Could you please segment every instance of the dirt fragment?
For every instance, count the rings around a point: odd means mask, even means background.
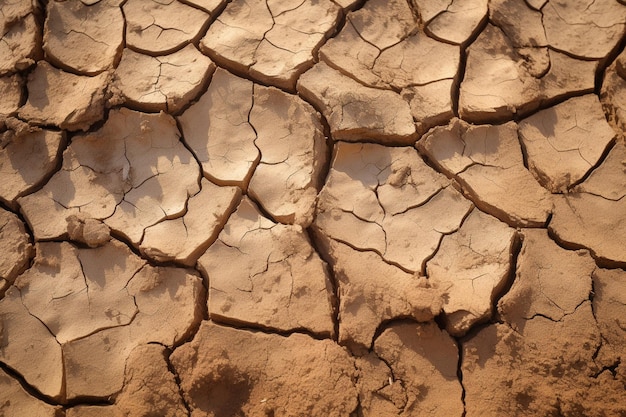
[[[624,137],[626,129],[626,51],[620,54],[614,63],[609,66],[605,73],[600,97],[609,121],[616,129],[619,136]]]
[[[543,46],[542,39],[530,38],[531,45],[524,44],[530,40],[522,37],[518,39],[515,35],[522,32],[521,28],[514,31],[509,28],[512,39],[498,27],[489,23],[468,49],[465,75],[460,87],[459,112],[461,117],[469,122],[479,123],[510,120],[514,115],[526,113],[538,108],[542,103],[556,98],[593,91],[595,72],[598,62],[577,59]]]
[[[30,129],[23,131],[10,129],[3,133],[2,142],[6,141],[0,148],[0,170],[3,180],[0,184],[0,200],[11,207],[16,207],[16,200],[41,184],[54,170],[59,162],[60,149],[65,146],[66,139],[63,133],[46,130]]]
[[[163,221],[147,228],[139,249],[147,256],[160,262],[175,261],[187,266],[194,267],[198,259],[215,240],[234,209],[241,196],[241,189],[237,187],[219,187],[203,178],[201,182],[201,190],[195,195],[190,197],[187,204],[187,212],[181,217]]]
[[[29,0],[11,0],[3,3],[0,15],[0,56],[3,58],[0,61],[0,76],[2,76],[25,70],[34,64],[36,60],[41,59],[41,41],[40,28],[37,22],[37,16],[40,12],[38,4]]]
[[[278,89],[254,86],[254,104],[249,117],[250,123],[257,135],[254,143],[261,154],[261,158],[250,181],[249,193],[274,219],[282,223],[299,224],[306,228],[312,221],[317,194],[321,184],[321,172],[326,163],[327,148],[323,130],[318,113],[308,104],[295,96],[288,95]]]
[[[88,130],[90,126],[104,118],[106,88],[110,79],[110,75],[106,73],[91,77],[75,75],[58,69],[44,61],[39,61],[34,71],[29,74],[27,86],[29,94],[26,104],[19,109],[19,117],[37,125],[53,125],[65,130]]]
[[[555,200],[554,216],[549,226],[550,230],[561,243],[588,248],[595,256],[605,262],[622,264],[626,263],[626,221],[623,215],[626,209],[626,187],[624,182],[626,154],[626,145],[622,142],[618,142],[601,165],[592,172],[588,179],[576,188],[574,192]]]
[[[333,139],[350,141],[371,140],[384,144],[395,143],[409,144],[413,142],[417,135],[415,126],[408,104],[395,92],[366,87],[350,78],[333,69],[324,63],[319,63],[299,78],[297,88],[298,92],[321,111],[328,121]]]
[[[126,22],[126,43],[128,48],[150,55],[162,55],[176,51],[199,37],[201,32],[211,16],[198,8],[191,7],[176,0],[127,0],[122,7]]]
[[[553,192],[566,192],[573,185],[580,181],[599,161],[615,134],[606,121],[600,102],[595,94],[573,98],[553,107],[541,111],[520,122],[519,127],[520,138],[526,152],[529,168],[535,177],[544,187]]]
[[[256,133],[249,123],[249,116],[253,103],[253,83],[249,81],[235,76],[219,68],[215,73],[207,91],[178,118],[181,126],[184,139],[202,165],[204,175],[218,185],[238,185],[244,190],[260,157],[258,149],[254,144]],[[228,135],[222,134],[229,131]]]
[[[43,46],[47,59],[60,68],[86,75],[95,75],[113,67],[118,61],[123,47],[124,27],[124,17],[120,8],[121,0],[101,0],[92,4],[76,1],[51,0],[47,3],[46,18],[44,28],[44,42]]]
[[[22,103],[22,89],[23,79],[18,73],[11,76],[0,77],[0,96],[2,97],[2,101],[0,104],[0,120],[2,120],[9,116],[12,116],[16,114],[18,109]]]
[[[457,179],[463,187],[464,191],[480,209],[513,226],[536,227],[544,225],[552,209],[552,197],[549,192],[539,185],[528,170],[524,167],[522,152],[518,139],[517,126],[513,121],[502,125],[486,125],[474,126],[456,118],[448,126],[435,128],[416,145],[436,166],[448,175]],[[515,194],[509,191],[516,190]]]
[[[305,329],[315,334],[330,335],[334,334],[332,318],[332,288],[326,265],[318,256],[301,227],[277,224],[262,216],[250,200],[244,198],[235,213],[231,216],[217,240],[197,262],[209,281],[209,297],[208,301],[209,315],[215,321],[256,325],[281,331]]]
[[[290,6],[279,2],[262,0],[237,0],[230,3],[210,27],[207,33],[200,43],[201,50],[209,55],[220,64],[246,74],[262,83],[273,85],[294,91],[297,78],[300,74],[313,64],[313,53],[328,37],[338,22],[340,9],[335,3],[328,0],[314,1],[305,1]]]
[[[24,225],[17,216],[10,212],[0,209],[0,252],[2,255],[0,258],[0,298],[8,287],[12,284],[16,277],[26,269],[33,251],[29,236],[26,232]]]
[[[515,236],[515,230],[494,218],[474,208],[457,232],[444,237],[436,254],[427,264],[427,275],[432,283],[447,293],[443,306],[447,331],[454,336],[462,336],[475,324],[488,320],[493,315],[492,306],[496,297],[504,287],[509,273]]]
[[[123,51],[121,60],[115,71],[113,78],[114,91],[121,97],[117,98],[128,106],[138,110],[151,112],[166,111],[173,114],[177,113],[200,94],[215,69],[213,62],[201,53],[191,44],[178,51],[164,56],[152,56],[139,53],[127,48]]]
[[[107,242],[111,239],[109,227],[105,224],[98,220],[88,217],[82,213],[78,213],[77,215],[71,215],[66,219],[68,226],[68,237],[72,240],[83,243],[92,248],[104,245]]]
[[[287,337],[224,327],[204,321],[193,341],[175,351],[171,357],[171,361],[181,380],[181,387],[194,417],[233,415],[240,413],[247,415],[318,416],[345,417],[356,409],[357,403],[356,390],[352,381],[355,372],[354,361],[346,351],[329,340],[315,340],[306,335],[294,334]]]
[[[499,301],[498,308],[503,318],[515,330],[521,331],[526,323],[538,316],[557,322],[561,320],[566,316],[573,314],[582,302],[588,299],[591,289],[591,274],[595,268],[593,260],[586,251],[567,251],[560,248],[549,238],[545,230],[529,230],[524,231],[522,248],[519,256],[515,282],[508,293]]]
[[[422,86],[414,86],[405,88],[401,92],[402,98],[409,103],[412,115],[416,123],[418,134],[421,135],[425,133],[434,126],[446,124],[452,119],[454,115],[452,109],[452,99],[453,79],[433,82]]]

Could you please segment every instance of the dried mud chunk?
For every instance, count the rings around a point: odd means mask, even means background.
[[[607,68],[602,85],[601,96],[602,103],[608,118],[612,125],[616,127],[620,135],[623,137],[626,130],[626,52],[622,52],[615,62]]]
[[[3,2],[0,14],[0,56],[2,56],[0,63],[0,76],[24,70],[33,65],[40,56],[41,40],[40,31],[34,14],[38,11],[36,3],[29,0],[11,0]]]
[[[26,194],[31,190],[41,184],[54,170],[59,162],[60,156],[60,148],[65,145],[65,134],[46,130],[37,130],[30,132],[26,132],[22,134],[7,130],[8,143],[0,148],[0,170],[3,180],[0,184],[0,200],[12,207],[16,207],[16,199]]]
[[[355,141],[368,139],[385,144],[390,143],[412,143],[417,135],[415,126],[408,104],[397,93],[366,87],[323,63],[319,63],[300,77],[297,88],[299,93],[318,108],[327,119],[334,139],[339,140]]]
[[[306,335],[294,334],[287,337],[235,329],[216,325],[211,322],[203,322],[193,341],[177,349],[170,358],[174,368],[180,378],[182,391],[194,417],[241,414],[254,415],[294,416],[299,415],[341,417],[348,415],[357,408],[357,393],[352,381],[355,372],[353,360],[346,351],[329,340],[315,340]]]
[[[62,129],[71,130],[88,130],[91,125],[104,118],[105,93],[110,76],[106,73],[91,77],[75,75],[55,68],[44,61],[39,61],[36,68],[28,77],[27,87],[29,95],[26,103],[19,111],[19,117],[33,123],[41,125],[55,125]]]
[[[151,258],[161,262],[173,261],[181,263],[187,266],[194,266],[197,260],[215,240],[234,209],[241,195],[241,189],[237,187],[220,187],[215,185],[203,178],[201,182],[201,190],[195,195],[190,197],[187,204],[187,211],[182,217],[163,221],[147,228],[140,246],[141,251]]]
[[[455,177],[462,185],[464,190],[478,207],[513,226],[535,227],[544,225],[552,209],[552,198],[549,192],[538,184],[523,164],[522,151],[518,140],[516,126],[513,122],[496,126],[473,126],[455,118],[448,126],[435,128],[423,139],[417,143],[417,147],[446,174]],[[509,191],[516,190],[514,194]]]
[[[432,256],[436,250],[443,234],[455,232],[472,205],[452,188],[444,177],[428,167],[413,148],[392,148],[374,144],[358,144],[338,143],[327,181],[319,196],[316,219],[313,225],[320,233],[332,239],[347,243],[356,249],[375,251],[386,261],[412,272],[422,271],[424,261]]]
[[[115,72],[113,79],[114,86],[128,106],[142,111],[167,111],[171,113],[176,113],[199,95],[216,67],[211,60],[202,54],[191,44],[181,50],[168,55],[155,57],[138,53],[128,49],[124,49],[120,63]]]
[[[624,179],[626,178],[626,144],[618,142],[601,165],[592,172],[586,181],[576,188],[574,192],[566,195],[555,201],[554,216],[549,226],[551,231],[558,240],[566,244],[588,248],[595,256],[605,262],[622,264],[626,264],[626,220],[623,215],[626,209],[626,188]]]
[[[622,264],[626,264],[626,220],[623,215],[626,211],[626,197],[616,201],[584,192],[570,194],[555,201],[554,215],[549,227],[559,241],[576,246],[588,248],[596,257],[601,259],[605,262]]]
[[[608,200],[612,200],[617,201],[626,196],[626,143],[619,141],[611,150],[603,162],[598,167],[594,169],[586,180],[578,186],[576,190],[602,197]]]
[[[586,251],[570,251],[562,249],[551,240],[545,230],[523,230],[524,239],[518,261],[515,280],[510,290],[499,302],[498,308],[504,320],[518,330],[522,329],[527,320],[531,320],[539,315],[556,322],[573,313],[583,301],[588,299],[591,289],[591,274],[595,268],[595,263]]]
[[[57,66],[75,71],[83,74],[94,75],[113,67],[119,56],[123,46],[124,18],[120,6],[121,0],[102,0],[91,5],[87,5],[79,1],[66,1],[52,0],[47,3],[47,16],[44,27],[44,48],[47,58]]]
[[[134,256],[126,246],[115,241],[99,249],[79,249],[66,242],[60,243],[46,242],[37,244],[37,255],[33,266],[16,280],[15,284],[20,290],[23,302],[31,314],[40,319],[61,344],[83,337],[105,328],[128,325],[138,311],[133,298],[127,291],[127,283],[145,263]]]
[[[297,97],[289,95],[277,89],[254,86],[254,105],[250,113],[249,120],[257,135],[255,143],[261,154],[261,159],[250,181],[249,192],[274,219],[282,223],[299,224],[305,227],[311,223],[317,194],[321,184],[321,172],[325,164],[327,151],[323,129],[317,112],[309,105]]]
[[[71,240],[77,241],[93,248],[101,246],[106,243],[111,239],[109,227],[100,221],[88,217],[82,213],[77,213],[79,214],[69,216],[66,219],[68,226],[68,235]]]
[[[178,118],[185,141],[200,162],[205,176],[218,185],[237,185],[245,189],[260,156],[259,150],[255,145],[256,133],[248,121],[253,103],[253,82],[236,77],[221,68],[215,72],[207,91]]]
[[[489,6],[489,16],[494,25],[500,28],[515,47],[547,47],[548,43],[542,21],[542,12],[533,9],[529,6],[527,1],[507,0],[491,0]]]
[[[254,205],[246,198],[240,204],[236,212],[231,216],[217,240],[198,261],[200,268],[209,278],[209,314],[212,319],[226,322],[251,324],[283,331],[306,329],[316,334],[331,335],[333,330],[331,297],[332,287],[325,263],[318,256],[301,227],[276,224],[262,216]]]
[[[469,48],[465,76],[460,88],[459,111],[464,119],[473,122],[500,121],[512,118],[514,114],[528,112],[537,108],[545,101],[569,94],[593,91],[595,73],[597,62],[577,60],[566,55],[544,47],[516,45],[497,27],[489,23]]]
[[[487,16],[488,0],[456,0],[447,2],[445,9],[425,24],[425,32],[437,39],[440,39],[457,44],[463,44],[467,42],[477,30],[480,24]],[[422,4],[433,0],[414,0],[420,11]]]
[[[0,253],[2,253],[2,257],[0,257],[0,300],[6,288],[14,281],[17,276],[25,270],[28,265],[30,257],[32,253],[32,246],[30,242],[24,226],[17,216],[10,212],[0,209]]]
[[[56,238],[65,235],[67,231],[67,217],[80,212],[94,219],[101,220],[114,231],[124,235],[134,244],[139,245],[145,229],[167,218],[173,218],[183,214],[188,197],[199,190],[199,167],[191,154],[180,141],[180,137],[173,118],[163,113],[150,115],[122,108],[110,112],[107,122],[97,131],[76,137],[65,152],[62,169],[54,175],[42,190],[18,200],[22,210],[33,231],[37,240]]]
[[[520,122],[519,127],[520,138],[526,151],[529,169],[541,184],[552,192],[565,192],[574,184],[581,180],[598,162],[615,134],[606,121],[600,102],[594,94],[570,99],[563,103],[541,111]]]
[[[200,42],[200,49],[208,54],[220,64],[248,74],[260,82],[294,90],[297,76],[313,63],[313,52],[323,43],[333,30],[338,21],[340,9],[335,3],[327,0],[317,1],[304,1],[292,8],[279,2],[260,0],[236,0],[228,5],[209,29],[206,35]]]
[[[200,33],[211,16],[197,8],[191,7],[176,0],[130,0],[124,3],[122,7],[126,21],[126,41],[129,48],[148,54],[165,54],[176,50],[199,37]]]
[[[595,1],[583,0],[570,1],[564,0],[551,0],[542,8],[543,22],[547,39],[551,46],[556,49],[577,57],[588,59],[604,59],[622,39],[626,26],[626,7],[610,0]],[[593,38],[593,42],[588,41]]]
[[[410,416],[425,414],[431,416],[461,416],[464,410],[462,400],[462,388],[457,376],[458,348],[454,340],[437,326],[434,322],[420,324],[412,323],[397,324],[387,328],[376,340],[373,350],[380,359],[389,365],[393,376],[375,391],[362,396],[363,417],[386,415]]]
[[[374,252],[356,250],[347,245],[334,240],[322,239],[325,249],[329,256],[337,280],[339,299],[339,343],[346,346],[357,355],[365,353],[371,347],[375,333],[381,324],[392,319],[410,317],[418,321],[429,321],[439,314],[442,308],[444,294],[438,287],[432,286],[425,278],[410,274],[395,266],[388,264]]]
[[[50,405],[34,397],[27,393],[17,380],[11,377],[2,370],[0,370],[0,414],[5,417],[21,417],[27,415],[33,417],[57,417],[61,407]]]
[[[453,80],[443,80],[420,86],[414,86],[405,88],[401,92],[401,97],[409,103],[412,115],[416,122],[417,130],[419,134],[423,134],[431,128],[435,126],[447,123],[452,119],[454,115],[452,107],[452,94]]]
[[[328,41],[320,50],[320,58],[332,67],[340,69],[366,85],[390,89],[399,89],[415,85],[421,85],[445,79],[452,79],[457,73],[460,57],[459,47],[437,41],[417,31],[418,25],[407,2],[403,0],[374,0],[366,3],[362,9],[348,14],[346,24],[340,33]]]
[[[43,394],[55,400],[61,400],[63,392],[63,368],[61,347],[43,323],[30,313],[22,301],[19,290],[11,286],[0,302],[0,361],[20,374],[27,383]]]
[[[190,336],[191,329],[196,328],[201,319],[201,303],[205,296],[201,280],[194,271],[184,269],[143,266],[132,278],[126,287],[128,295],[133,298],[136,305],[137,313],[128,325],[113,327],[96,332],[86,337],[71,341],[63,345],[63,356],[67,396],[69,400],[83,396],[105,398],[122,390],[127,359],[132,353],[136,346],[147,344],[159,344],[171,348]]]
[[[599,416],[624,414],[626,409],[619,399],[623,394],[623,384],[607,372],[603,374],[595,361],[603,342],[590,299],[592,292],[592,275],[596,269],[595,263],[586,251],[568,251],[557,246],[548,236],[545,230],[525,230],[523,247],[518,260],[517,277],[510,292],[501,299],[498,306],[504,323],[487,326],[463,345],[463,383],[466,391],[465,402],[468,416],[489,415],[548,415],[556,413],[568,416],[582,415]]]
[[[8,116],[15,114],[22,103],[22,77],[17,74],[10,76],[0,77],[0,97],[2,97],[2,101],[0,103],[0,121]]]
[[[456,336],[464,335],[474,324],[487,320],[493,313],[492,308],[495,298],[505,286],[511,263],[512,252],[516,231],[494,218],[474,208],[456,233],[444,237],[436,254],[427,264],[427,274],[430,281],[447,293],[443,306],[446,322],[446,328],[449,333]]]

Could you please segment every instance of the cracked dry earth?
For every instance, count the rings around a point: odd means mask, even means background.
[[[349,416],[626,416],[626,2],[620,0],[50,0],[2,0],[0,18],[0,416],[96,417],[101,416]]]

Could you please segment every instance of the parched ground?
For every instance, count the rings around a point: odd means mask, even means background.
[[[193,417],[582,416],[626,416],[626,1],[610,0],[2,0],[0,10],[0,416],[12,417],[185,416]]]

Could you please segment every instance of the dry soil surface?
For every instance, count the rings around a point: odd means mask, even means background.
[[[8,417],[176,417],[599,416],[626,416],[626,1],[615,0],[1,0],[0,9],[0,415]]]

